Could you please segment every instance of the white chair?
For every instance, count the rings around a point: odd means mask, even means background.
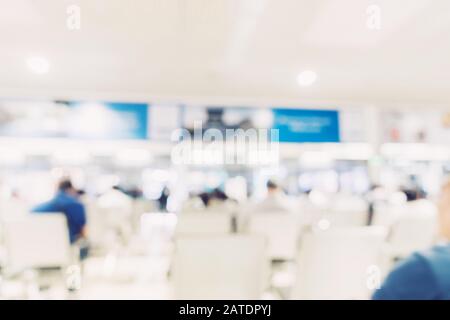
[[[164,254],[170,252],[172,241],[177,220],[176,214],[172,213],[167,213],[153,212],[151,213],[146,213],[142,214],[140,224],[140,237],[147,243],[147,254]]]
[[[275,260],[294,260],[296,255],[298,238],[300,229],[297,218],[292,214],[284,212],[275,212],[271,213],[258,213],[252,214],[249,218],[248,229],[248,233],[259,235],[266,237],[268,242],[268,258]]]
[[[117,242],[126,245],[130,239],[133,231],[133,200],[122,192],[117,190],[111,189],[99,197],[96,202],[97,212],[106,225],[108,236],[112,235],[112,237],[116,239]]]
[[[228,236],[209,236],[181,237],[176,241],[175,254],[173,262],[173,285],[176,299],[260,299],[266,284],[268,267],[265,255],[266,243],[262,237],[254,236],[230,235]]]
[[[426,200],[419,200],[414,203],[406,204],[396,216],[396,218],[391,227],[391,232],[388,239],[388,252],[391,257],[399,258],[403,258],[408,256],[415,251],[423,250],[431,247],[436,239],[438,227],[438,214],[436,206]]]
[[[50,214],[28,215],[22,218],[6,220],[4,226],[5,245],[7,253],[7,267],[11,270],[22,270],[32,268],[61,267],[68,266],[71,262],[73,257],[70,245],[69,234],[66,217],[63,214],[55,213]]]
[[[404,210],[404,205],[393,205],[385,203],[378,203],[374,205],[374,212],[372,221],[372,225],[378,226],[382,226],[386,227],[390,229],[402,213]]]
[[[348,210],[357,211],[366,211],[368,208],[368,203],[362,198],[354,195],[344,194],[340,194],[335,196],[330,204],[330,206],[334,209],[338,211],[350,211]]]
[[[367,224],[368,215],[368,211],[362,211],[350,210],[346,211],[336,210],[331,210],[326,212],[322,215],[321,219],[325,219],[329,221],[332,227],[361,227]]]
[[[108,240],[109,240],[107,236],[108,232],[108,226],[106,220],[98,206],[94,201],[88,201],[85,206],[86,208],[86,213],[88,224],[88,234],[89,240],[92,246],[97,249],[102,248],[108,247]]]
[[[331,226],[344,227],[351,227],[364,226],[367,224],[368,214],[368,203],[361,198],[353,195],[340,194],[340,195],[335,196],[324,218],[329,219]]]
[[[140,227],[141,219],[143,214],[158,211],[158,209],[153,201],[150,201],[141,199],[137,199],[133,201],[133,208],[132,215],[131,219],[133,228],[134,231],[138,231]]]
[[[232,229],[232,216],[230,213],[222,212],[213,212],[204,211],[198,212],[181,213],[178,217],[178,219],[175,231],[175,236],[186,235],[195,235],[208,234],[212,235],[223,234],[227,234],[231,233]]]
[[[4,240],[3,231],[3,224],[5,220],[10,219],[22,217],[27,214],[28,214],[29,210],[28,206],[23,202],[19,200],[13,199],[0,199],[0,245],[2,245]],[[0,259],[1,260],[1,256]]]
[[[132,235],[133,231],[131,209],[126,207],[102,207],[97,205],[94,212],[88,213],[88,218],[89,220],[89,216],[93,217],[92,222],[88,220],[89,224],[88,228],[89,236],[92,240],[99,248],[107,251],[121,246],[127,245]]]
[[[29,212],[29,208],[25,202],[19,200],[13,199],[1,199],[0,204],[0,219],[17,218],[25,215]]]
[[[370,272],[379,267],[382,247],[387,233],[385,228],[379,227],[355,227],[353,228],[335,228],[325,231],[315,231],[307,234],[303,237],[299,254],[296,280],[292,292],[291,298],[296,299],[366,299],[370,297],[371,290],[368,285]]]
[[[320,208],[314,205],[307,197],[303,196],[299,198],[299,199],[297,207],[299,224],[302,226],[310,226],[316,224],[321,218],[323,210]]]

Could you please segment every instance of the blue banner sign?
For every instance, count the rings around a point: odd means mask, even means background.
[[[39,101],[17,100],[15,101],[0,101],[0,136],[24,137],[31,138],[35,137],[46,138],[70,138],[93,139],[148,139],[148,105],[139,103],[95,102],[63,101]]]
[[[94,103],[76,102],[68,104],[72,108],[71,115],[71,121],[73,124],[69,125],[68,136],[74,138],[91,138],[114,139],[147,139],[148,135],[148,105],[137,103],[124,103],[108,102]]]
[[[279,129],[279,142],[298,143],[305,143],[309,142],[313,143],[328,142],[340,142],[339,127],[339,120],[338,111],[334,110],[318,110],[296,109],[277,109],[273,109],[273,129]]]

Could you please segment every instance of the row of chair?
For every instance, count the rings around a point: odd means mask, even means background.
[[[269,288],[269,266],[267,257],[268,249],[267,238],[255,235],[213,235],[191,236],[186,235],[177,238],[173,263],[173,282],[175,297],[179,299],[260,299],[265,289]],[[316,231],[307,233],[303,239],[298,252],[295,284],[289,297],[295,299],[367,299],[373,287],[368,285],[372,268],[379,268],[381,251],[386,234],[385,229],[380,227],[359,227],[357,228],[341,228],[324,232]]]
[[[292,259],[294,254],[298,238],[304,228],[319,228],[354,227],[367,225],[367,213],[357,210],[345,212],[337,210],[326,212],[310,210],[296,214],[289,214],[280,212],[266,213],[256,213],[244,215],[240,214],[235,215],[223,212],[191,212],[179,215],[176,234],[224,234],[234,231],[245,234],[260,234],[270,239],[269,256],[274,259]],[[437,237],[437,209],[431,202],[425,202],[411,205],[380,207],[376,208],[373,225],[386,227],[389,233],[387,238],[386,249],[393,258],[403,258],[418,250],[423,250],[433,245]]]
[[[374,227],[332,227],[327,230],[312,228],[305,232],[295,215],[280,213],[263,213],[250,215],[244,229],[239,229],[240,233],[236,234],[234,216],[228,213],[201,212],[178,215],[151,213],[144,216],[141,222],[150,223],[155,218],[160,226],[169,225],[168,231],[172,230],[177,220],[175,231],[175,248],[172,267],[175,296],[179,298],[244,298],[253,299],[260,298],[262,293],[269,285],[270,268],[269,261],[274,260],[296,260],[297,269],[295,285],[289,297],[298,298],[337,298],[348,299],[367,298],[369,290],[367,283],[374,270],[379,270],[381,275],[380,253],[386,253],[386,229]],[[63,215],[50,214],[9,219],[4,224],[4,237],[7,253],[6,270],[23,270],[29,268],[54,267],[63,267],[73,263],[74,256],[68,240],[66,219]],[[432,235],[434,231],[430,222],[430,228],[420,229],[429,220],[417,219],[415,214],[409,223],[399,222],[399,230],[404,230],[403,238],[394,232],[390,234],[389,241],[401,239],[414,243],[417,249],[421,249],[430,238],[410,233],[422,231]],[[424,240],[420,244],[413,241],[417,238]],[[166,237],[164,241],[169,242],[171,237]],[[390,251],[394,254],[398,255],[399,251]],[[155,238],[148,239],[153,242]]]
[[[238,233],[260,235],[269,238],[268,256],[272,259],[291,260],[295,257],[296,246],[300,230],[295,216],[289,214],[280,213],[252,215],[243,231]],[[230,234],[234,229],[234,216],[230,213],[204,212],[179,214],[175,234],[176,236],[189,235],[219,235]]]
[[[405,209],[396,216],[395,223],[384,224],[377,220],[378,226],[368,227],[335,224],[333,220],[329,221],[325,229],[314,223],[307,230],[295,215],[283,213],[262,213],[250,215],[247,219],[246,227],[242,229],[239,236],[260,236],[267,242],[264,254],[268,260],[296,260],[298,265],[296,285],[292,293],[291,297],[320,299],[335,298],[367,298],[371,285],[379,284],[395,259],[406,257],[414,251],[424,249],[432,245],[436,238],[436,213],[432,207],[427,206],[416,210]],[[185,237],[202,236],[201,242],[205,241],[206,236],[214,237],[219,235],[231,237],[233,215],[224,213],[202,212],[185,214],[179,216],[175,235],[178,243],[184,241]],[[208,265],[194,267],[205,272]],[[196,281],[195,272],[188,279]],[[184,289],[187,293],[190,286],[185,284]],[[251,275],[247,275],[246,279],[251,279]],[[174,288],[180,288],[178,283]],[[326,219],[322,214],[321,219]],[[227,251],[221,251],[225,255]],[[230,258],[234,261],[231,253]]]

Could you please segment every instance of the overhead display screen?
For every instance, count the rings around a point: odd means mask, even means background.
[[[183,128],[192,135],[194,139],[201,139],[204,133],[209,129],[216,129],[223,133],[239,130],[257,129],[259,134],[267,132],[266,136],[273,140],[274,136],[280,143],[307,143],[340,142],[340,113],[335,110],[321,110],[305,109],[214,106],[150,105],[146,103],[70,101],[62,101],[0,100],[0,136],[19,137],[98,139],[128,139],[149,140],[167,142],[171,141],[172,134],[179,128]],[[271,134],[276,130],[276,135]]]
[[[184,110],[183,125],[189,132],[194,133],[196,124],[201,124],[201,129],[204,131],[211,128],[218,129],[223,132],[228,129],[277,129],[279,142],[294,143],[310,143],[333,142],[340,142],[339,121],[339,112],[335,110],[320,110],[300,109],[278,108],[271,109],[263,108],[230,108],[213,106],[209,107],[196,107],[188,107]]]
[[[340,142],[339,127],[339,116],[338,111],[332,110],[317,110],[295,109],[273,109],[273,123],[272,128],[279,130],[279,142],[300,143],[304,143],[309,142],[313,143],[328,142]]]
[[[93,139],[147,139],[148,105],[139,103],[101,102],[59,101],[0,101],[0,136],[29,137],[70,138]]]

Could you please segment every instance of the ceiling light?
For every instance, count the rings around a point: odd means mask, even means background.
[[[48,72],[50,68],[50,64],[48,60],[42,57],[36,56],[35,56],[28,58],[26,62],[28,66],[31,70],[32,71],[37,74],[43,74],[48,73]]]
[[[301,72],[298,76],[297,79],[298,84],[303,87],[312,85],[317,79],[318,78],[317,74],[313,71],[309,70]]]

